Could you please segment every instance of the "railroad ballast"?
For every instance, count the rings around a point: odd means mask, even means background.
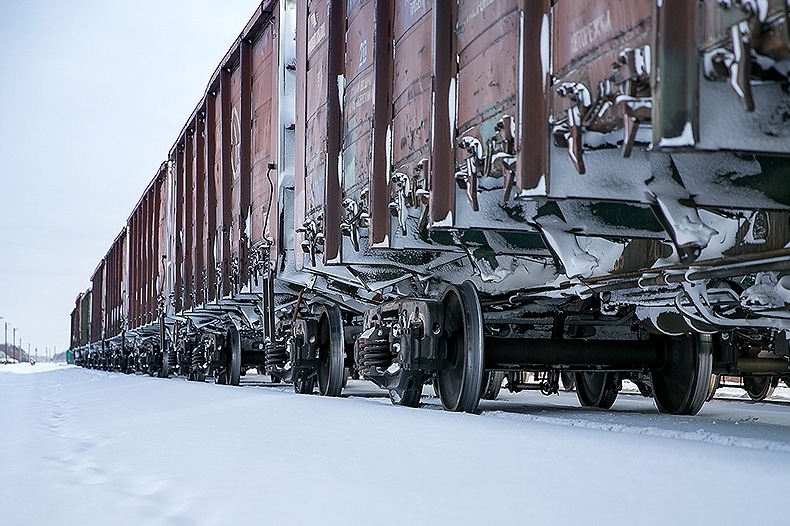
[[[72,311],[72,349],[81,365],[234,384],[252,367],[299,392],[338,396],[350,374],[387,388],[393,403],[414,406],[430,382],[447,410],[474,412],[481,397],[495,397],[504,381],[511,390],[537,388],[548,395],[573,382],[581,405],[610,408],[624,380],[630,380],[665,413],[695,414],[721,375],[740,376],[755,397],[790,376],[788,334],[790,327],[790,125],[788,5],[782,0],[664,1],[478,0],[268,0],[262,3],[215,71],[203,97]]]

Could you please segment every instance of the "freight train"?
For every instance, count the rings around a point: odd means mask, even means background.
[[[511,389],[521,389],[526,372],[536,373],[545,394],[558,391],[561,377],[575,382],[581,405],[609,409],[627,378],[664,413],[692,415],[700,410],[716,375],[739,376],[756,389],[790,377],[790,162],[790,43],[787,2],[777,0],[265,0],[215,70],[200,101],[73,309],[71,347],[81,365],[235,384],[252,367],[301,392],[340,396],[347,376],[357,375],[387,390],[394,404],[418,406],[424,385],[432,384],[445,410],[475,412],[481,397],[495,395],[505,376]]]

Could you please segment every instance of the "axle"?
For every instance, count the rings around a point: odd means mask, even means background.
[[[663,346],[659,340],[560,340],[506,338],[487,336],[485,340],[485,369],[494,369],[516,366],[544,366],[548,365],[582,369],[593,368],[601,368],[631,370],[659,367],[664,363],[665,355]]]

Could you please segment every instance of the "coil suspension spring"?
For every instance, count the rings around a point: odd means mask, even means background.
[[[288,360],[288,355],[287,348],[284,341],[278,340],[274,340],[276,341],[266,346],[265,355],[266,363],[267,367],[281,367],[285,365]]]
[[[167,348],[167,362],[169,368],[174,369],[178,366],[178,356],[177,349],[171,343]]]
[[[384,334],[378,334],[371,338],[364,338],[360,337],[357,341],[358,359],[361,374],[367,375],[374,373],[373,368],[386,369],[392,364],[395,356],[391,347],[386,333]]]
[[[191,351],[191,370],[195,371],[203,368],[206,363],[205,352],[205,346],[202,342],[193,347]]]

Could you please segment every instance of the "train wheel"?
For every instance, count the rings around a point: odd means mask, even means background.
[[[488,371],[486,375],[481,396],[482,399],[489,400],[496,400],[501,389],[505,374],[505,371]]]
[[[468,281],[459,286],[451,286],[445,293],[443,300],[445,315],[442,341],[447,351],[447,365],[436,373],[439,396],[445,409],[451,411],[475,412],[477,408],[482,390],[484,367],[483,327],[481,306],[473,285]]]
[[[319,363],[317,374],[319,391],[322,396],[339,396],[342,391],[345,373],[344,339],[341,313],[337,306],[333,305],[323,308],[319,317],[318,340],[317,344]]]
[[[436,378],[434,378],[431,383],[434,395],[436,398],[440,398],[439,392],[439,388],[438,383]]]
[[[615,373],[607,372],[578,372],[574,374],[574,380],[578,399],[581,405],[585,407],[595,407],[605,409],[609,409],[614,403],[617,397],[618,391]]]
[[[159,372],[159,368],[157,364],[157,353],[152,349],[148,349],[146,352],[146,361],[147,367],[146,371],[149,376],[154,377],[158,376]]]
[[[296,376],[293,383],[294,389],[295,394],[310,394],[313,392],[315,384],[315,376],[310,374],[310,372],[306,371],[300,371]]]
[[[220,372],[216,383],[236,386],[240,385],[241,367],[241,344],[240,333],[235,327],[231,327],[227,335],[227,342],[225,351],[226,357],[224,371]]]
[[[560,373],[560,379],[562,387],[564,391],[569,392],[574,390],[576,386],[575,377],[573,372],[565,371]]]
[[[169,363],[169,357],[170,349],[165,348],[161,354],[162,358],[159,374],[160,377],[165,378],[169,378],[171,370]]]
[[[714,398],[716,391],[720,385],[720,376],[712,373],[711,377],[707,395],[706,396],[706,402],[710,401]]]
[[[712,337],[706,334],[675,338],[664,338],[666,355],[664,366],[651,371],[653,381],[654,399],[660,412],[679,415],[694,415],[700,410],[706,399],[709,389],[712,364]]]
[[[747,377],[743,378],[743,388],[751,399],[754,401],[761,401],[773,394],[775,388],[777,387],[779,378],[777,377],[764,376],[760,377]]]
[[[171,367],[171,365],[175,366],[176,364],[175,360],[171,359],[171,353],[175,353],[175,349],[172,349],[166,338],[166,330],[164,316],[160,315],[159,320],[159,340],[161,351],[160,355],[161,359],[159,374],[160,378],[169,378],[171,374],[175,372],[175,367]],[[173,354],[173,358],[175,358],[175,354]]]

